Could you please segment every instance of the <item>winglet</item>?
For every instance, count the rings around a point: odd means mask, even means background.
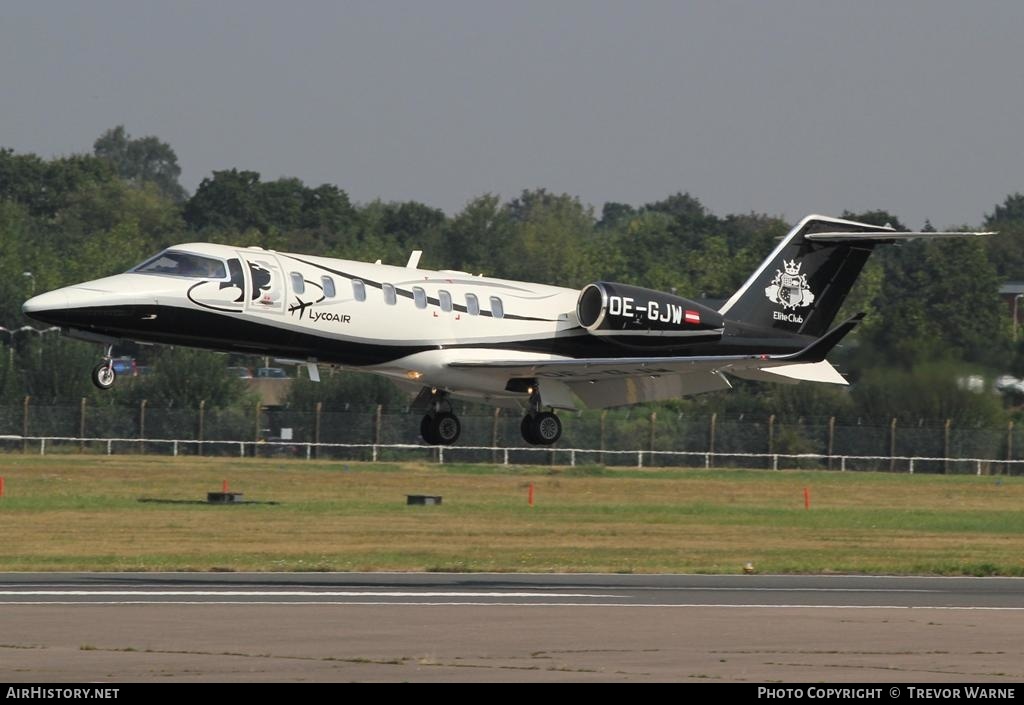
[[[831,350],[865,317],[863,312],[855,315],[813,342],[802,350],[788,355],[774,357],[770,359],[804,363],[813,363],[822,361]]]

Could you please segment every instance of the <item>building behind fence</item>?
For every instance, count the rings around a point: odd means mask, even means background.
[[[909,458],[915,457],[913,472],[974,472],[982,466],[952,461],[959,459],[1024,460],[1024,440],[1012,422],[1002,428],[961,428],[951,423],[900,425],[895,420],[854,423],[834,418],[797,419],[738,417],[631,409],[561,413],[564,429],[558,448],[589,449],[577,459],[581,463],[636,465],[637,455],[602,451],[655,451],[695,454],[691,457],[657,453],[648,454],[645,465],[712,465],[718,467],[772,467],[771,456],[814,455],[789,462],[787,467],[840,469],[839,458],[845,458],[842,469],[907,472]],[[252,454],[264,443],[266,452],[288,455],[353,459],[352,452],[329,444],[376,445],[419,444],[419,411],[385,412],[380,406],[342,411],[277,409],[254,405],[250,409],[156,408],[144,402],[135,407],[90,405],[85,399],[72,406],[43,406],[26,399],[20,405],[0,406],[0,431],[6,449],[30,452],[36,447],[24,438],[60,438],[77,440],[50,441],[50,451],[76,450],[101,452],[112,447],[77,439],[168,439],[180,443],[127,444],[116,452],[239,455],[239,442],[248,445]],[[474,412],[461,412],[463,431],[457,446],[444,451],[456,462],[497,462],[504,458],[492,449],[524,447],[520,434],[521,416],[508,411]],[[513,462],[557,462],[558,450],[534,449],[526,460],[513,457]],[[1024,467],[1000,462],[986,463],[985,472],[1022,473]]]

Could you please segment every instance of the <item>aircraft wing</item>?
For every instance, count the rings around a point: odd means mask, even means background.
[[[447,363],[452,368],[473,368],[506,375],[510,379],[535,379],[539,381],[544,404],[560,408],[574,408],[569,390],[593,408],[663,400],[732,387],[725,375],[751,379],[768,379],[782,382],[803,380],[847,384],[844,378],[823,358],[864,316],[858,314],[796,353],[784,355],[743,355],[723,356],[598,358],[574,359],[459,360]]]

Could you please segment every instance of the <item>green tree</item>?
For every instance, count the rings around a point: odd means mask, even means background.
[[[370,409],[381,403],[387,410],[400,410],[409,403],[409,396],[402,392],[390,381],[378,376],[355,372],[339,372],[323,375],[320,382],[314,382],[302,376],[294,380],[287,397],[287,404],[290,409],[306,412],[311,410],[320,402],[324,411],[340,411]]]
[[[504,268],[512,278],[564,286],[582,287],[594,279],[597,271],[595,250],[593,243],[594,218],[591,209],[582,205],[578,198],[565,194],[558,195],[540,189],[532,191],[523,191],[521,195],[507,204],[506,209],[511,222],[512,241],[515,245],[515,259]]]
[[[244,381],[227,371],[226,356],[213,352],[184,348],[159,347],[150,361],[153,369],[151,374],[131,380],[131,384],[120,384],[114,388],[118,399],[127,404],[136,405],[144,398],[153,406],[195,409],[204,400],[207,408],[226,408],[241,404],[248,405],[253,400]]]
[[[103,133],[94,143],[94,152],[95,156],[111,164],[119,176],[126,181],[138,186],[148,183],[154,184],[165,197],[177,203],[183,202],[187,197],[187,193],[179,182],[181,171],[176,154],[171,147],[154,136],[149,136],[133,139],[126,131],[122,124]]]
[[[878,307],[884,319],[882,325],[872,328],[871,343],[887,357],[904,361],[907,366],[938,358],[998,364],[1009,356],[1009,322],[1006,318],[1003,304],[998,299],[998,278],[987,258],[983,242],[957,239],[931,243],[911,242],[892,251],[885,259]]]
[[[87,184],[110,182],[118,178],[107,162],[91,156],[76,155],[45,161],[33,154],[17,155],[11,150],[0,148],[0,200],[12,201],[25,206],[32,217],[51,218],[68,205],[68,199]]]
[[[195,193],[185,204],[183,214],[186,224],[196,231],[211,229],[226,231],[242,232],[248,229],[266,230],[269,225],[260,191],[260,175],[256,172],[231,170],[214,171],[212,177],[204,178]]]
[[[1000,276],[1010,280],[1024,280],[1024,194],[1015,193],[1006,197],[1003,203],[995,206],[993,213],[986,216],[984,223],[985,229],[997,232],[987,238],[987,247],[989,259]]]
[[[492,194],[486,194],[471,201],[445,225],[442,238],[444,268],[487,274],[493,276],[506,276],[505,265],[514,258],[513,251],[514,247],[511,220],[507,211],[503,209],[499,196]]]
[[[965,375],[962,365],[952,362],[929,362],[918,365],[909,370],[879,367],[866,370],[861,379],[853,388],[852,395],[858,414],[874,419],[897,418],[900,424],[914,426],[922,420],[939,421],[950,419],[956,426],[993,426],[1005,422],[1005,416],[998,396],[984,392],[980,393],[966,389],[961,380]]]

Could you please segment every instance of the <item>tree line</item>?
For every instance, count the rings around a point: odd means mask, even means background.
[[[241,382],[225,376],[225,356],[194,351],[146,348],[130,351],[154,369],[154,374],[99,397],[87,381],[98,354],[95,346],[18,329],[31,324],[19,310],[31,294],[125,270],[170,244],[199,240],[399,264],[415,249],[424,250],[422,266],[576,287],[603,278],[676,293],[690,298],[725,299],[744,281],[792,224],[772,215],[756,213],[718,215],[709,211],[694,194],[678,193],[644,204],[604,203],[599,210],[574,196],[533,188],[508,199],[483,193],[452,215],[418,201],[354,203],[342,187],[331,184],[308,186],[296,177],[265,180],[256,172],[231,168],[212,172],[191,195],[179,184],[180,168],[173,147],[153,136],[134,138],[120,125],[99,136],[91,152],[48,159],[0,148],[0,327],[7,354],[0,359],[0,402],[12,403],[28,395],[44,403],[74,403],[84,395],[104,404],[136,403],[141,398],[170,406],[190,407],[203,398],[212,408],[251,403]],[[845,306],[847,314],[865,310],[869,316],[832,358],[853,383],[849,389],[807,384],[797,386],[738,383],[735,391],[684,399],[667,404],[676,411],[803,416],[896,416],[909,420],[953,418],[957,423],[998,424],[1015,417],[1017,400],[963,389],[962,378],[972,374],[1024,373],[1024,348],[997,293],[1000,282],[1024,278],[1024,194],[1014,193],[1000,200],[977,224],[946,224],[942,227],[998,230],[996,237],[885,247],[872,257]],[[377,404],[400,408],[407,400],[382,380],[339,373],[319,385],[296,382],[290,402],[298,407],[321,402],[327,409]],[[881,210],[838,214],[845,217],[908,230],[897,214]]]

